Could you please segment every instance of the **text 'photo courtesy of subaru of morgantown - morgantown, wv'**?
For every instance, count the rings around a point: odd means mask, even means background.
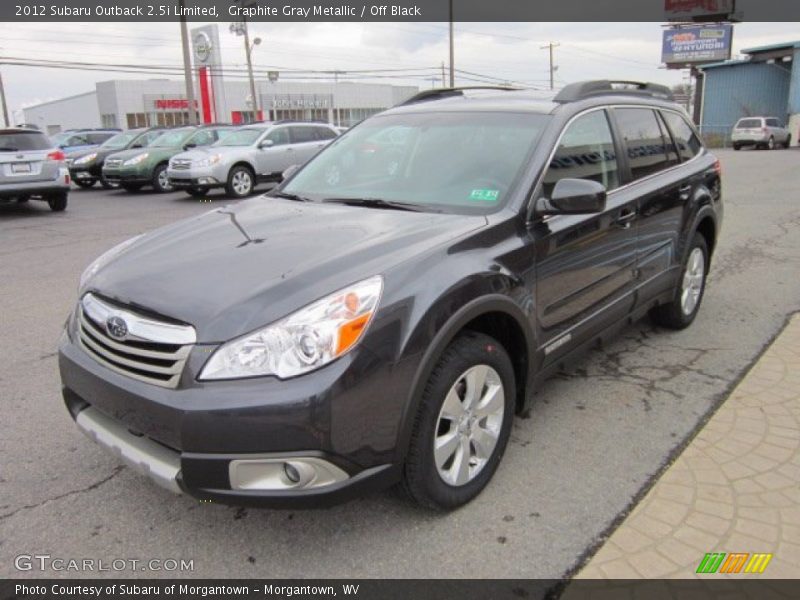
[[[267,193],[131,238],[97,258],[81,276],[78,302],[67,321],[58,351],[65,404],[81,431],[168,490],[226,504],[283,507],[325,506],[398,484],[417,504],[446,511],[471,501],[488,485],[503,458],[515,414],[525,413],[540,382],[592,345],[647,314],[663,328],[684,329],[699,312],[723,216],[720,162],[703,144],[689,117],[661,84],[601,81],[572,83],[553,93],[507,89],[430,89],[343,132],[323,124],[261,123],[226,132],[220,127],[171,129],[147,145],[109,156],[96,178],[125,187],[183,188],[196,195],[220,186],[236,197],[248,195],[259,180],[278,179],[285,168],[304,162]]]

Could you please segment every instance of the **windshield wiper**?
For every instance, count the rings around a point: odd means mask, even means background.
[[[268,193],[267,196],[270,197],[275,197],[282,198],[294,201],[303,202],[311,202],[313,201],[309,198],[295,194],[284,192],[275,192],[273,193]]]
[[[401,210],[417,212],[442,212],[437,210],[415,204],[397,201],[392,201],[379,198],[372,198],[347,197],[343,198],[327,198],[322,201],[325,203],[336,203],[354,206],[363,206],[371,208],[388,209]]]

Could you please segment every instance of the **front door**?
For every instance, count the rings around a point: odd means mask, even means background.
[[[631,310],[636,269],[637,219],[638,204],[635,198],[619,190],[622,180],[619,143],[615,143],[607,112],[601,109],[585,113],[573,121],[564,132],[538,193],[549,196],[558,180],[566,178],[590,179],[603,184],[608,192],[606,207],[602,213],[583,215],[556,215],[543,218],[534,226],[536,277],[536,308],[539,345],[544,355],[544,365],[552,363],[571,349],[609,324],[625,316]]]

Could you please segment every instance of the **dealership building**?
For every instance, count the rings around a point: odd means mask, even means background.
[[[792,145],[797,146],[800,141],[800,41],[796,41],[742,50],[747,59],[726,61],[702,65],[700,69],[701,75],[699,79],[702,91],[702,99],[699,108],[699,120],[704,136],[716,136],[727,140],[733,127],[740,118],[751,116],[767,116],[776,117],[789,128],[792,136]]]
[[[254,115],[249,85],[246,80],[228,81],[216,88],[213,105],[204,101],[200,92],[195,106],[200,122],[221,122],[244,123],[256,120],[290,119],[321,120],[343,126],[350,126],[370,116],[397,104],[418,92],[418,87],[348,82],[326,83],[291,81],[257,81],[256,88],[260,111],[258,115]],[[23,109],[25,123],[33,124],[51,134],[68,129],[109,127],[126,128],[157,125],[175,126],[189,122],[188,103],[183,82],[163,79],[119,80],[97,82],[94,91],[43,103]]]

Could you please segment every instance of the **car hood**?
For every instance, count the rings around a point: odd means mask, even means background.
[[[248,148],[247,146],[239,147],[229,147],[205,146],[204,147],[194,148],[193,149],[176,154],[173,158],[188,159],[194,161],[200,160],[216,154],[226,155],[232,153],[240,153]]]
[[[195,326],[199,342],[210,343],[226,341],[266,325],[352,283],[379,274],[408,259],[486,225],[485,217],[412,212],[337,205],[309,204],[262,196],[165,227],[142,237],[101,268],[84,289],[112,300]]]
[[[118,151],[108,155],[107,158],[113,156],[112,158],[126,160],[134,157],[146,152],[151,156],[170,156],[180,150],[180,148],[160,147],[144,147],[142,148],[131,149],[120,151]]]

